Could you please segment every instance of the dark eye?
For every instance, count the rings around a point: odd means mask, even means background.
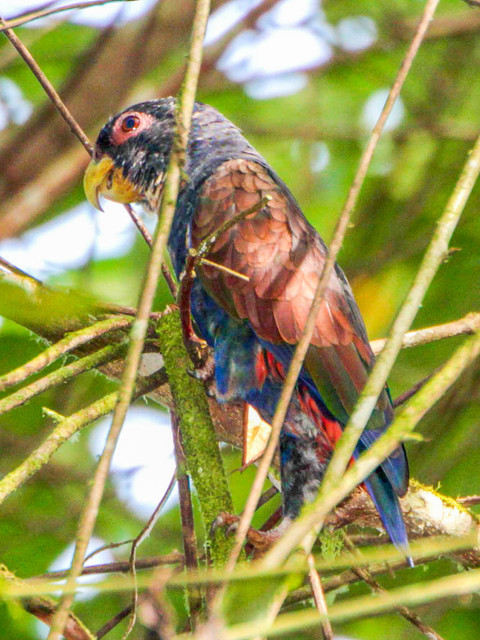
[[[128,115],[123,119],[122,124],[122,130],[127,133],[133,131],[139,127],[140,123],[140,119],[138,116],[134,115]]]

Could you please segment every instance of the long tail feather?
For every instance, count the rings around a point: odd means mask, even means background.
[[[372,473],[364,483],[373,501],[380,516],[382,522],[393,544],[406,556],[410,566],[414,566],[410,553],[407,533],[398,498],[390,482],[381,468]]]

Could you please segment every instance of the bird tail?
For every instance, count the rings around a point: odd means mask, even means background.
[[[407,533],[398,497],[395,492],[383,469],[379,466],[364,482],[379,514],[381,520],[393,544],[405,555],[410,566],[414,566],[410,553]]]

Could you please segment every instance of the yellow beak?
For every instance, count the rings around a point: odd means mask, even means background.
[[[142,196],[139,190],[127,179],[123,176],[123,172],[114,166],[113,160],[109,156],[104,156],[99,160],[91,160],[86,170],[84,177],[84,188],[87,199],[94,207],[101,211],[103,210],[99,201],[99,196],[101,195],[112,201],[122,203],[129,203],[141,200]]]

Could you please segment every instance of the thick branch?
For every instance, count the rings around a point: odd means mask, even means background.
[[[179,420],[187,466],[197,491],[204,523],[207,530],[220,512],[233,510],[233,504],[230,496],[221,458],[202,383],[186,373],[190,362],[183,342],[179,312],[174,312],[161,318],[158,325],[159,341],[164,358],[166,370],[174,401],[175,410]],[[213,535],[211,552],[215,564],[225,564],[231,544],[218,529]]]

